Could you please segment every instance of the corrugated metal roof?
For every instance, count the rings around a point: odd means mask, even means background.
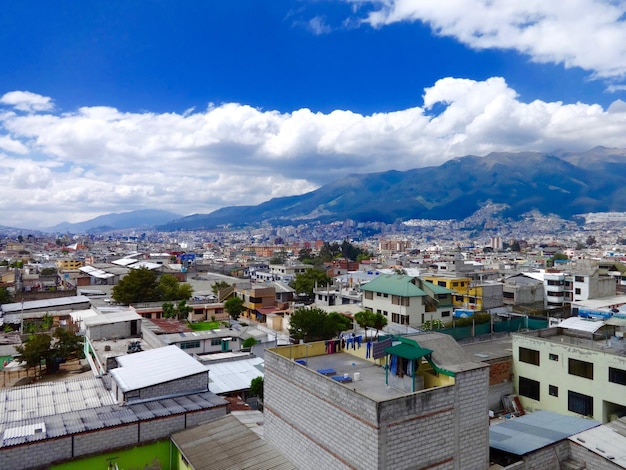
[[[614,464],[626,469],[626,421],[622,418],[604,425],[595,427],[569,437],[571,441],[606,459]]]
[[[0,424],[0,433],[3,437],[0,447],[6,447],[39,440],[64,436],[123,424],[181,413],[187,411],[194,411],[226,405],[226,401],[210,392],[198,393],[169,399],[157,400],[143,404],[122,406],[114,403],[110,391],[106,389],[101,379],[94,378],[74,381],[46,383],[0,390],[0,414],[3,418]],[[42,401],[49,403],[47,407],[40,407],[36,404]],[[41,432],[31,432],[34,428],[46,429]],[[72,411],[65,411],[68,405]]]
[[[40,300],[22,302],[5,304],[1,306],[2,311],[6,313],[18,313],[22,310],[30,310],[57,307],[67,305],[72,305],[84,303],[90,303],[89,298],[82,295],[76,296],[64,297]]]
[[[588,332],[593,333],[602,327],[606,323],[603,321],[597,321],[585,319],[578,317],[569,317],[560,322],[557,326],[561,328],[571,329],[575,330]]]
[[[256,357],[254,358],[237,360],[214,364],[208,366],[210,381],[209,389],[214,393],[219,394],[224,394],[236,391],[249,389],[251,381],[256,378],[264,376],[263,368],[264,362],[263,358]]]
[[[99,314],[95,316],[90,316],[83,319],[83,322],[86,327],[107,324],[111,324],[121,322],[136,320],[141,320],[142,316],[132,310],[128,309],[129,310],[117,311],[112,312],[105,314]]]
[[[567,416],[543,410],[508,420],[497,425],[489,426],[489,443],[491,447],[517,455],[521,456],[568,438],[577,433],[600,425],[598,421],[572,416]]]
[[[237,469],[272,470],[290,470],[298,468],[290,462],[272,446],[231,415],[204,424],[172,435],[172,440],[195,470],[222,470],[226,468]],[[211,444],[213,452],[207,452],[207,443]]]
[[[110,374],[124,392],[135,390],[208,371],[200,363],[176,346],[167,346],[146,351],[118,357],[117,360],[120,367],[111,370]]]
[[[405,275],[381,275],[376,278],[361,286],[361,290],[366,291],[378,292],[405,297],[411,297],[426,296],[427,294],[421,289],[412,283],[411,281],[413,277]]]

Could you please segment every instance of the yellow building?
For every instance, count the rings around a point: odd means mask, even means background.
[[[77,270],[78,269],[84,265],[83,261],[74,259],[64,259],[62,260],[57,260],[56,264],[58,269],[61,271],[73,270]]]
[[[503,305],[503,284],[498,282],[486,282],[474,281],[468,277],[458,277],[425,275],[420,278],[436,285],[447,288],[456,292],[453,296],[453,304],[455,308],[470,309],[480,311]]]

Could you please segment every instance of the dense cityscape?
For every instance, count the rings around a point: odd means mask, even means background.
[[[211,231],[161,232],[140,229],[82,234],[6,230],[0,242],[3,379],[4,443],[0,456],[3,468],[84,468],[112,461],[119,469],[142,457],[150,468],[201,468],[207,452],[193,443],[199,438],[221,440],[220,432],[230,433],[234,451],[221,456],[224,469],[237,459],[254,469],[275,461],[278,468],[308,468],[318,461],[329,468],[344,465],[358,441],[320,434],[326,414],[346,422],[370,400],[418,400],[419,408],[406,414],[390,410],[372,422],[357,420],[375,444],[363,449],[361,458],[349,457],[356,468],[393,468],[418,461],[433,469],[442,462],[458,462],[461,468],[547,468],[557,452],[561,461],[608,468],[617,460],[594,448],[604,434],[617,432],[626,409],[621,388],[626,382],[622,328],[626,325],[626,227],[621,213],[589,214],[573,222],[535,212],[518,221],[502,222],[488,208],[463,221],[413,220],[394,224],[353,222]],[[427,415],[430,433],[439,428],[445,447],[389,453],[389,438],[373,430],[416,419],[411,431],[418,438]],[[609,367],[608,382],[590,388],[567,375],[594,378],[593,368]],[[544,355],[570,362],[566,371],[537,369]],[[506,426],[513,417],[543,431],[521,431]],[[549,430],[561,437],[521,446],[522,440],[541,437]],[[148,430],[139,441],[119,431],[127,427]],[[175,449],[179,467],[164,464],[168,449]],[[463,387],[465,399],[449,397],[449,388]],[[264,447],[260,457],[239,440]],[[160,411],[142,415],[140,409],[148,403]],[[455,442],[455,433],[470,433],[474,438]],[[38,400],[25,401],[29,390],[37,390]],[[97,428],[98,444],[86,438]],[[328,401],[341,398],[343,405],[329,407]],[[140,452],[115,450],[139,445]],[[64,449],[63,439],[72,441],[73,450]],[[121,418],[104,418],[105,409]],[[182,412],[187,426],[176,425]],[[68,398],[53,398],[62,389]],[[331,452],[333,440],[342,444]],[[78,417],[84,425],[70,425]]]

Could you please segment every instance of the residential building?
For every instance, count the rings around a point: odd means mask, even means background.
[[[488,366],[469,358],[451,336],[435,333],[424,333],[412,336],[372,342],[371,348],[360,342],[355,348],[331,349],[323,342],[273,348],[265,350],[264,403],[264,433],[266,440],[302,469],[380,469],[437,468],[484,469],[488,468],[488,416],[487,411]]]
[[[47,468],[52,464],[74,460],[86,456],[144,444],[168,437],[173,433],[227,415],[229,402],[209,391],[209,378],[206,368],[176,347],[172,346],[138,353],[117,358],[117,364],[104,379],[99,377],[59,382],[43,382],[32,385],[0,390],[0,411],[3,417],[0,428],[3,438],[0,444],[0,468],[18,470],[37,468]]]
[[[382,274],[360,287],[363,292],[362,302],[365,309],[378,313],[382,313],[390,323],[415,327],[422,325],[424,322],[436,320],[446,321],[452,317],[452,290],[423,281],[413,276],[398,274]]]
[[[459,277],[453,276],[439,276],[428,274],[423,274],[421,278],[432,283],[454,291],[453,302],[455,308],[459,308],[477,310],[486,310],[504,305],[503,304],[503,286],[500,282],[473,280],[472,278],[463,276]]]
[[[544,287],[541,281],[525,275],[523,273],[505,277],[503,287],[503,305],[543,305],[544,297]]]
[[[563,414],[588,417],[604,423],[626,414],[626,343],[619,325],[626,323],[624,319],[614,318],[604,321],[572,317],[564,320],[555,327],[512,335],[514,383],[523,407],[530,410],[539,409],[552,411]]]

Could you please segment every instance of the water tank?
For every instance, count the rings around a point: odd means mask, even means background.
[[[356,381],[359,381],[360,379],[360,372],[355,372],[354,375],[354,379],[352,380]]]

